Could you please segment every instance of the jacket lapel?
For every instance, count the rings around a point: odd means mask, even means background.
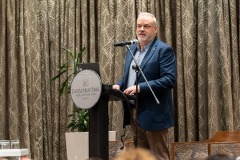
[[[148,50],[144,58],[143,57],[143,61],[141,63],[140,67],[143,71],[144,67],[149,60],[153,55],[156,49],[157,43],[158,43],[157,38],[155,38]],[[140,75],[139,73],[138,77],[138,79]]]

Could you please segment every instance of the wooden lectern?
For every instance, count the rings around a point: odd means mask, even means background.
[[[89,109],[89,157],[95,157],[107,160],[109,159],[109,152],[108,131],[108,124],[109,119],[108,114],[108,102],[111,100],[117,101],[119,100],[123,101],[134,100],[133,96],[126,95],[121,92],[122,91],[112,89],[112,85],[106,85],[102,84],[102,90],[101,95],[98,101],[93,107]],[[98,65],[97,63],[91,63],[89,64],[79,64],[79,69],[82,70],[87,69],[91,69],[95,71],[95,72],[99,74]]]
[[[130,96],[124,95],[121,91],[117,90],[113,90],[111,85],[103,85],[102,95],[101,95],[100,99],[96,105],[90,109],[89,122],[90,126],[89,127],[89,157],[97,157],[102,159],[107,160],[109,159],[109,155],[108,132],[108,104],[109,100],[120,100],[125,101],[132,100],[135,98]]]

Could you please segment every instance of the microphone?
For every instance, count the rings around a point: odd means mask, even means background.
[[[128,45],[137,44],[140,42],[136,39],[128,41],[118,42],[114,43],[114,46],[123,46]]]

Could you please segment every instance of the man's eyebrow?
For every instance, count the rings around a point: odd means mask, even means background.
[[[140,24],[136,24],[139,26],[152,26],[150,24],[146,24],[142,25]]]

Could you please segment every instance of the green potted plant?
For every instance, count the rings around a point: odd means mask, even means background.
[[[63,75],[68,74],[66,77],[66,78],[60,86],[59,92],[60,94],[60,96],[65,93],[70,93],[70,91],[71,83],[74,77],[78,72],[78,65],[81,61],[82,53],[84,52],[85,48],[86,47],[83,48],[75,55],[69,50],[63,47],[64,51],[67,53],[70,58],[71,62],[72,60],[72,66],[71,63],[68,61],[64,62],[63,64],[59,66],[58,71],[59,69],[59,74],[53,77],[52,80],[56,80],[63,76]],[[68,116],[71,117],[71,121],[68,123],[67,128],[69,128],[71,131],[86,132],[88,131],[88,125],[89,121],[88,110],[83,109],[79,108],[74,105],[73,112],[73,113]]]
[[[73,112],[67,117],[71,118],[68,124],[67,123],[67,128],[72,132],[69,132],[65,133],[66,142],[67,154],[68,159],[86,159],[89,157],[88,138],[88,133],[89,117],[88,110],[84,109],[78,107],[73,104]],[[59,79],[64,76],[66,78],[60,86],[59,92],[60,96],[64,94],[65,93],[70,93],[71,84],[74,77],[78,72],[78,65],[81,61],[82,55],[85,49],[85,47],[83,48],[75,55],[69,50],[63,47],[64,50],[66,54],[68,54],[70,61],[67,61],[60,65],[58,69],[59,70],[59,74],[58,74],[52,78],[52,81]]]
[[[72,132],[68,132],[65,134],[66,140],[67,155],[68,159],[75,159],[84,160],[88,158],[89,158],[88,132],[89,122],[89,116],[88,111],[89,110],[80,108],[73,104],[73,112],[67,117],[71,118],[68,124],[67,123],[67,128]],[[60,65],[58,69],[59,70],[59,74],[58,74],[52,78],[53,81],[58,79],[62,77],[62,76],[66,77],[66,78],[60,86],[59,92],[60,96],[65,93],[69,93],[70,94],[71,85],[73,78],[77,75],[78,71],[78,64],[81,63],[82,53],[84,52],[85,48],[84,46],[75,56],[69,49],[63,48],[70,58],[71,62],[67,61]],[[116,131],[109,131],[110,136],[109,137],[113,142],[116,138]],[[64,75],[67,74],[67,76]]]

